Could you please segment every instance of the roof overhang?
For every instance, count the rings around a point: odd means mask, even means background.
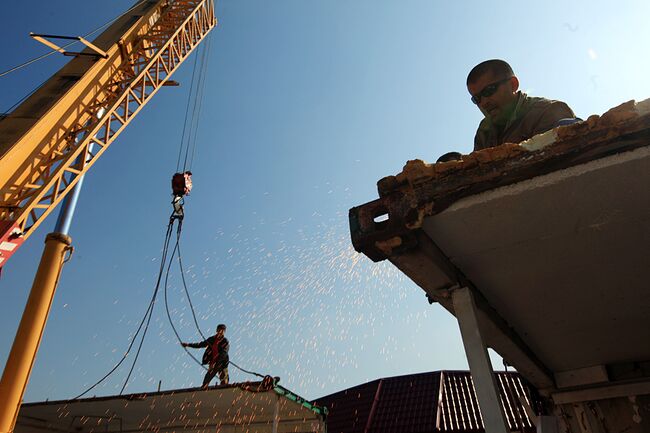
[[[246,383],[214,387],[207,390],[191,389],[85,399],[70,401],[58,401],[24,404],[21,408],[15,429],[15,433],[64,432],[136,432],[149,431],[164,432],[168,431],[207,432],[218,431],[222,433],[247,431],[251,433],[282,432],[324,432],[324,410],[313,405],[280,386],[269,388],[257,383]],[[277,418],[277,430],[272,429]]]
[[[411,160],[400,175],[384,178],[378,183],[380,199],[350,210],[352,238],[356,249],[376,261],[388,259],[425,290],[429,298],[454,313],[449,290],[459,286],[470,287],[477,301],[479,323],[488,344],[538,388],[554,391],[616,381],[617,366],[650,361],[650,290],[648,282],[650,267],[650,100],[637,104],[632,101],[579,124],[559,128],[519,144],[509,144],[464,156],[462,161],[431,165]]]

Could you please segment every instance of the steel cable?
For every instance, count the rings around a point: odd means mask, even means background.
[[[162,251],[161,262],[157,283],[147,309],[126,351],[119,362],[105,375],[99,380],[80,394],[73,398],[72,400],[76,400],[86,394],[100,384],[106,379],[124,362],[131,350],[141,329],[148,317],[150,318],[157,294],[167,254],[169,243],[172,233],[172,225],[171,222],[168,226]]]
[[[0,77],[2,77],[17,70],[21,69],[29,65],[45,58],[59,52],[55,50],[49,52],[24,62],[0,73]],[[110,21],[104,24],[83,36],[84,40],[89,37],[101,30],[112,24],[127,13],[128,13],[147,1],[148,0],[141,0],[125,12],[116,17]],[[80,41],[74,41],[60,47],[63,49],[67,48],[79,42]]]

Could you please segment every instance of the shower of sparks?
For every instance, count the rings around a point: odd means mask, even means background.
[[[185,277],[201,330],[206,336],[213,335],[218,323],[227,323],[231,360],[245,369],[281,377],[284,386],[313,398],[323,394],[323,389],[353,385],[340,378],[343,371],[360,371],[357,383],[374,378],[363,375],[364,365],[360,365],[360,359],[369,349],[374,357],[381,357],[382,362],[390,364],[396,355],[412,351],[413,356],[420,356],[411,340],[399,341],[385,331],[399,323],[413,333],[420,329],[428,307],[423,295],[419,309],[404,302],[408,294],[419,289],[388,262],[374,263],[352,248],[345,216],[340,214],[328,221],[316,212],[312,217],[316,224],[301,228],[291,218],[273,225],[261,218],[255,226],[240,225],[235,232],[216,231],[210,246],[214,248],[200,253],[183,250]],[[164,389],[200,386],[204,372],[179,346],[165,316],[161,292],[147,338],[144,349],[126,392],[155,389],[160,378],[152,376],[148,363],[166,356],[163,378]],[[183,341],[200,341],[180,278],[178,266],[173,264],[168,289],[171,315]],[[96,359],[110,354],[114,360],[119,360],[125,351],[117,342],[102,341],[103,349],[97,349]],[[96,387],[97,394],[111,394],[118,390],[126,373],[116,374],[116,378]],[[257,379],[230,365],[231,383]],[[123,314],[119,321],[135,327],[139,319]],[[93,378],[84,375],[83,384],[93,384]],[[200,360],[203,351],[196,350],[191,353]],[[146,306],[146,291],[140,300]]]
[[[591,60],[595,60],[599,57],[598,56],[596,52],[593,48],[589,48],[588,50],[588,54]]]

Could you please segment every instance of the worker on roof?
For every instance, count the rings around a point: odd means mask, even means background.
[[[229,361],[229,342],[225,336],[226,324],[219,324],[216,330],[216,334],[198,343],[189,343],[181,342],[182,347],[200,348],[205,347],[206,349],[202,358],[202,365],[208,364],[208,368],[203,381],[202,388],[206,389],[213,378],[218,374],[221,386],[229,383],[228,367]]]
[[[481,122],[475,135],[474,146],[474,151],[500,145],[507,142],[518,143],[538,134],[575,119],[575,115],[569,106],[564,102],[538,97],[531,97],[519,90],[519,81],[509,64],[502,60],[495,59],[485,61],[475,66],[470,72],[467,78],[467,87],[473,103],[477,105],[485,117]]]

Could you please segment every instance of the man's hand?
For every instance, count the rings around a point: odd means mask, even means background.
[[[188,347],[188,343],[182,342],[181,341],[181,346],[184,347]]]

